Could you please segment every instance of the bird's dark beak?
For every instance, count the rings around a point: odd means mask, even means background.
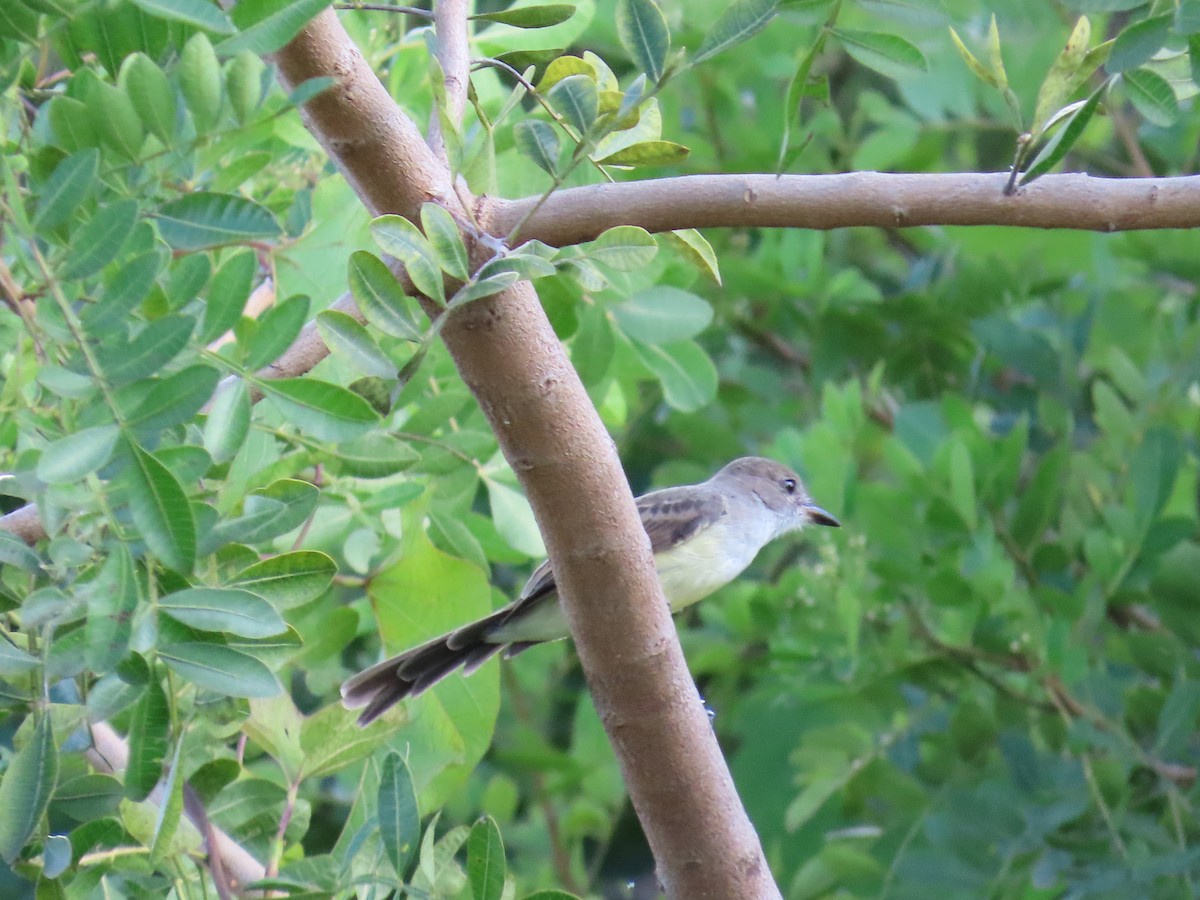
[[[819,507],[810,504],[804,507],[808,522],[814,524],[832,527],[841,527],[840,523],[836,518],[826,511]]]

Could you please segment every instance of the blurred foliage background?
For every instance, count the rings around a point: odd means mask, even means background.
[[[326,85],[304,84],[289,98],[256,54],[278,49],[324,2],[240,2],[229,19],[206,0],[8,0],[0,17],[0,219],[0,510],[35,504],[48,536],[31,548],[0,530],[0,892],[12,897],[210,896],[214,888],[184,803],[199,804],[293,896],[454,897],[653,896],[652,865],[569,644],[552,645],[447,681],[363,731],[337,702],[338,683],[382,653],[463,623],[510,599],[543,553],[537,530],[479,410],[436,341],[415,370],[410,364],[424,329],[372,260],[372,222],[301,125],[293,106]],[[682,642],[785,897],[1191,897],[1200,874],[1197,804],[1200,352],[1197,236],[1184,232],[1100,234],[991,228],[813,231],[738,229],[653,241],[629,232],[555,257],[538,293],[619,447],[635,491],[704,478],[737,454],[767,454],[795,466],[844,529],[772,544],[745,577],[682,618]],[[1111,176],[1187,174],[1197,169],[1200,2],[861,0],[736,4],[741,23],[774,18],[760,31],[722,19],[725,0],[662,1],[662,33],[653,3],[587,1],[533,14],[544,29],[477,20],[472,53],[544,74],[551,59],[605,104],[631,98],[633,127],[599,136],[574,161],[547,163],[549,116],[493,67],[475,73],[473,108],[450,150],[475,191],[519,197],[562,184],[597,182],[603,157],[617,179],[693,172],[1000,171],[1012,164],[1018,133],[1033,132],[1023,167],[1051,140],[1050,164]],[[407,113],[424,123],[433,105],[426,23],[420,16],[349,10],[338,15]],[[306,377],[270,383],[253,373],[278,358],[313,316],[333,354]],[[131,745],[124,776],[98,770],[84,721],[105,722]],[[365,326],[327,307],[350,286],[383,298]],[[650,17],[650,43],[630,45],[629,18]],[[273,300],[257,318],[242,313],[251,294]]]

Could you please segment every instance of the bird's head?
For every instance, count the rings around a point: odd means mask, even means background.
[[[808,524],[841,527],[836,518],[813,502],[798,474],[785,465],[770,459],[759,457],[745,457],[732,461],[716,474],[715,479],[734,481],[779,517],[777,535],[802,528]]]

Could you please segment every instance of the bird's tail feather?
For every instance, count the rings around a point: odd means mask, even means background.
[[[418,695],[458,668],[463,667],[466,674],[470,674],[505,645],[487,640],[493,630],[505,621],[510,610],[504,609],[473,623],[441,636],[371,667],[348,679],[341,687],[343,705],[350,709],[365,707],[357,720],[360,725],[367,725],[404,698]]]

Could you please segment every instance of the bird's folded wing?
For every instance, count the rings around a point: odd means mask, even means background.
[[[727,513],[727,505],[724,498],[718,491],[698,489],[695,485],[681,488],[675,487],[652,492],[637,498],[636,503],[643,524],[651,543],[652,552],[656,555],[694,537],[712,525]],[[534,571],[517,601],[512,604],[511,615],[527,610],[555,591],[556,587],[553,571],[547,559]]]

